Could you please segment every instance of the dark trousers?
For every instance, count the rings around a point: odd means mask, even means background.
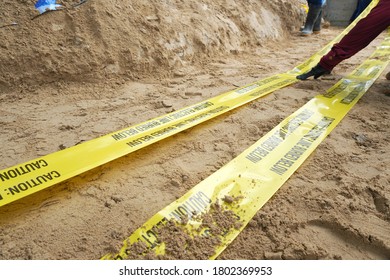
[[[328,53],[322,57],[319,63],[322,67],[329,71],[330,71],[342,61],[351,57],[364,48],[378,36],[388,27],[390,26],[390,0],[381,0],[371,11],[367,16],[359,21],[354,28],[347,33],[339,43],[336,43]]]
[[[362,12],[363,12],[366,7],[370,4],[372,0],[358,0],[357,6],[353,14],[350,19],[350,22],[354,21],[360,14]]]

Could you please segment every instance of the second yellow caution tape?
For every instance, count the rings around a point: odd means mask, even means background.
[[[288,85],[292,84],[297,81],[295,77],[298,73],[306,71],[313,67],[319,60],[322,55],[326,53],[335,42],[340,40],[354,25],[359,19],[366,16],[370,9],[376,5],[379,0],[374,0],[367,10],[362,13],[358,19],[320,51],[299,66],[286,73],[276,75],[228,92],[191,106],[182,109],[177,111],[113,133],[83,143],[0,171],[0,207],[15,201],[61,182],[108,162],[130,153],[215,117]]]
[[[196,241],[196,236],[203,236],[205,241],[211,236],[204,233],[208,231],[203,226],[199,213],[206,213],[213,210],[211,206],[219,201],[224,201],[226,197],[241,198],[235,202],[223,203],[222,207],[232,212],[234,217],[240,222],[238,227],[232,227],[218,236],[219,241],[212,252],[207,258],[215,259],[242,230],[255,214],[287,180],[336,126],[377,79],[389,63],[390,47],[390,29],[387,37],[371,56],[353,72],[338,82],[323,95],[319,95],[315,97],[294,113],[288,117],[243,153],[200,183],[183,196],[156,214],[126,240],[120,252],[115,255],[106,255],[102,259],[127,259],[131,253],[132,257],[145,254],[149,251],[153,251],[157,255],[164,255],[166,251],[166,245],[159,235],[160,228],[164,227],[170,220],[182,223],[190,237],[181,238],[187,240],[182,246],[183,252],[196,249],[190,245]],[[187,252],[182,255],[187,258],[192,256]],[[171,231],[172,236],[177,233],[177,229]],[[218,221],[214,221],[218,226],[223,227]],[[208,222],[208,226],[213,225]]]

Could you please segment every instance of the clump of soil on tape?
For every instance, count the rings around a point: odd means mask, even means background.
[[[191,218],[200,222],[200,226],[192,230],[188,226],[188,218],[183,218],[180,222],[174,219],[170,220],[160,227],[152,229],[158,237],[158,243],[165,246],[165,254],[161,255],[157,254],[152,250],[147,247],[145,243],[139,242],[133,244],[127,249],[128,254],[127,259],[145,259],[176,260],[180,259],[185,260],[204,260],[208,259],[216,253],[216,249],[222,245],[223,241],[222,237],[232,230],[237,230],[243,225],[234,212],[228,209],[227,204],[231,204],[239,199],[228,196],[224,198],[222,204],[218,201],[212,204],[207,212]]]

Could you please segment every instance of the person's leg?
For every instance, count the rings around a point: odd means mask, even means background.
[[[357,6],[353,14],[350,19],[350,22],[354,21],[360,14],[361,13],[363,12],[366,7],[370,4],[371,0],[358,0]]]
[[[361,8],[360,6],[361,12],[365,10],[367,7],[372,1],[373,0],[359,0],[361,3]]]
[[[313,29],[316,21],[317,21],[319,15],[322,10],[322,7],[318,5],[315,5],[309,4],[309,8],[304,28],[301,31],[301,35],[307,36],[313,33]]]
[[[322,10],[323,10],[321,6],[321,10],[315,22],[314,21],[313,32],[315,33],[319,33],[321,31],[322,15]]]
[[[309,71],[303,74],[297,76],[297,79],[304,80],[312,76],[317,78],[324,74],[331,72],[336,65],[337,65],[342,61],[352,56],[364,48],[383,31],[390,26],[390,0],[381,0],[366,17],[360,20],[356,25],[339,43],[334,45],[328,53],[322,57],[319,63]]]
[[[361,19],[351,31],[343,37],[341,41],[333,46],[331,50],[326,55],[322,57],[319,64],[326,70],[330,71],[342,61],[351,57],[364,48],[390,25],[390,0],[381,0],[378,4],[365,18]]]

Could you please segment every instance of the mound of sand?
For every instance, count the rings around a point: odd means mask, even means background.
[[[16,25],[0,28],[0,64],[1,88],[7,88],[22,84],[39,84],[62,80],[79,82],[92,81],[121,76],[133,79],[148,76],[155,78],[167,76],[185,64],[200,63],[207,61],[211,57],[237,53],[264,44],[271,39],[279,39],[298,25],[302,18],[297,1],[253,1],[245,2],[229,0],[207,1],[144,1],[90,0],[80,6],[74,6],[80,1],[74,0],[59,1],[66,9],[45,14],[37,17],[39,13],[34,7],[31,1],[18,1],[6,0],[1,2],[0,19],[0,26],[16,23]]]

